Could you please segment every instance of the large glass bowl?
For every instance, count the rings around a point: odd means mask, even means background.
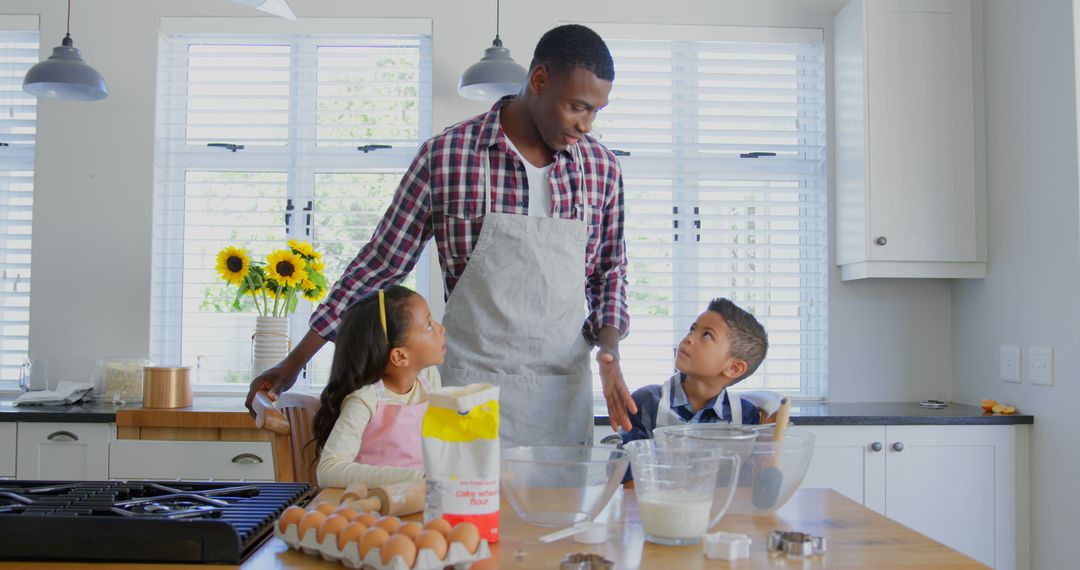
[[[739,475],[738,486],[729,514],[765,514],[774,512],[789,500],[802,482],[811,461],[814,445],[814,436],[810,432],[790,427],[786,429],[783,440],[779,442],[774,441],[774,426],[765,426],[755,429],[756,436],[749,440],[729,428],[717,427],[725,424],[694,424],[682,426],[676,429],[659,428],[653,432],[658,446],[668,446],[682,448],[720,449],[738,456],[742,463]],[[728,480],[718,480],[718,489],[727,489]]]
[[[629,460],[627,452],[607,446],[519,446],[501,449],[501,491],[517,514],[528,523],[544,526],[565,527],[579,522],[592,520],[608,503],[627,471]]]

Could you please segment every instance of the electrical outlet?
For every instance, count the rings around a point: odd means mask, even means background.
[[[1033,346],[1029,348],[1028,367],[1028,376],[1032,384],[1048,386],[1052,386],[1054,382],[1053,365],[1053,351],[1052,347],[1039,347]]]
[[[1000,347],[1000,376],[1003,381],[1008,382],[1017,383],[1021,382],[1021,350],[1020,346],[1010,345],[1004,345]]]

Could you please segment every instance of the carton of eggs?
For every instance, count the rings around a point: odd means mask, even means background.
[[[403,521],[393,516],[379,516],[375,513],[358,512],[350,508],[332,508],[328,502],[306,508],[292,506],[284,511],[274,526],[274,534],[292,548],[333,561],[339,561],[348,568],[373,568],[379,570],[427,570],[453,566],[458,569],[468,568],[473,562],[491,557],[488,541],[481,540],[478,528],[471,523],[465,522],[453,525],[441,517],[434,519],[423,525],[414,521]]]

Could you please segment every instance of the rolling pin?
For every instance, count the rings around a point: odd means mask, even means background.
[[[358,482],[349,485],[340,497],[339,503],[342,504],[368,498],[369,493],[368,487],[364,482]]]
[[[409,481],[371,488],[367,498],[351,501],[344,504],[358,510],[371,511],[376,511],[383,516],[405,516],[423,511],[426,487],[426,481],[422,480]]]

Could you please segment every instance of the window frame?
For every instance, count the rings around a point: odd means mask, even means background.
[[[404,173],[420,144],[432,134],[431,67],[432,55],[431,28],[429,20],[395,19],[352,19],[328,21],[303,21],[282,31],[279,23],[256,19],[224,29],[212,18],[166,18],[159,36],[158,88],[159,108],[156,118],[153,283],[150,338],[152,360],[179,364],[183,354],[183,259],[185,224],[166,221],[165,216],[183,214],[187,171],[274,172],[287,174],[287,198],[294,203],[296,214],[289,217],[286,239],[313,240],[314,216],[309,220],[302,214],[302,204],[315,201],[315,184],[319,175],[381,172]],[[321,147],[316,137],[317,121],[318,51],[319,47],[361,45],[364,39],[374,37],[409,37],[418,42],[420,80],[418,136],[416,142],[370,153],[359,152],[355,146]],[[261,45],[290,45],[289,135],[286,144],[279,146],[251,146],[236,152],[189,143],[185,133],[188,109],[185,76],[187,66],[170,65],[166,59],[183,53],[189,45]],[[290,335],[295,343],[308,331],[308,319],[314,306],[303,299],[289,319]],[[195,393],[236,395],[247,391],[247,384],[196,384]],[[416,266],[419,290],[431,289],[430,263],[426,252]],[[313,385],[306,367],[297,380],[296,389],[318,392],[322,385]],[[182,102],[165,109],[160,98],[172,96]],[[340,276],[327,275],[329,286]],[[168,291],[180,283],[180,291]],[[181,362],[194,367],[195,362]]]

